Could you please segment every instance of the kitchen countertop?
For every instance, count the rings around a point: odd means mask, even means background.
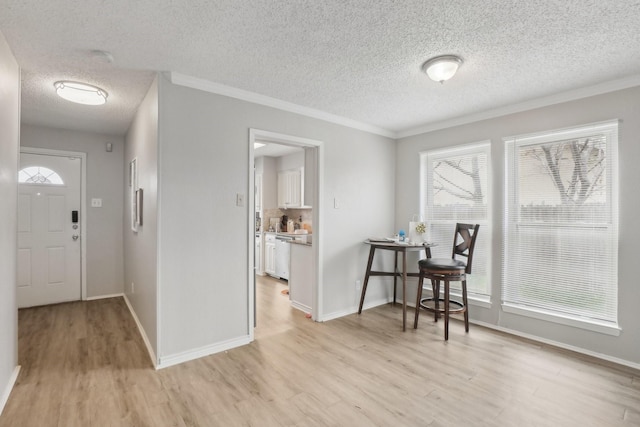
[[[288,243],[299,245],[308,246],[312,246],[312,243],[308,242],[299,241],[295,240],[292,240]],[[298,235],[296,236],[301,236],[299,235]]]
[[[264,233],[271,234],[281,235],[293,237],[299,237],[310,236],[314,235],[312,233],[304,234],[298,234],[286,232],[265,231],[264,231]]]
[[[300,238],[300,240],[290,240],[289,243],[307,246],[312,246],[312,241],[308,242],[305,240],[312,240],[313,233],[303,234],[299,234],[284,232],[265,231],[264,234],[271,234],[285,236],[293,238]],[[307,236],[310,239],[306,239]]]

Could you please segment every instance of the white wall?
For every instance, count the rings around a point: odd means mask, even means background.
[[[17,373],[18,353],[17,326],[16,280],[17,216],[17,175],[19,140],[20,104],[20,73],[18,65],[1,32],[0,35],[0,359],[0,414],[7,400]]]
[[[86,259],[87,277],[87,298],[98,297],[123,293],[123,241],[121,232],[123,225],[123,199],[122,192],[124,177],[123,155],[124,149],[124,139],[120,136],[57,129],[46,127],[23,125],[21,129],[21,146],[81,152],[87,153],[87,186],[86,227],[85,234],[87,249]],[[93,208],[90,203],[92,198],[102,198],[102,208]],[[106,142],[112,143],[113,152],[106,152]]]
[[[283,156],[277,158],[277,171],[284,171],[293,169],[297,169],[305,166],[305,153],[303,149],[299,149],[301,151],[290,154]]]
[[[247,194],[249,179],[249,129],[253,128],[324,141],[325,156],[323,223],[321,233],[323,241],[324,315],[344,314],[356,311],[358,301],[354,280],[363,278],[368,251],[362,241],[369,236],[388,235],[392,232],[394,210],[395,142],[387,138],[267,107],[171,84],[164,76],[160,78],[160,131],[159,135],[161,180],[160,194],[159,277],[162,298],[160,315],[161,329],[160,358],[176,356],[194,350],[205,350],[213,345],[246,338],[249,334],[248,311],[248,209],[235,206],[236,193]],[[379,278],[376,285],[372,282],[369,301],[387,299],[387,288]],[[333,209],[334,196],[340,200],[340,209]]]
[[[398,169],[396,189],[396,227],[406,226],[412,214],[419,211],[419,151],[485,140],[492,141],[493,197],[492,303],[491,308],[472,306],[470,312],[471,318],[497,326],[575,347],[612,358],[640,364],[640,317],[637,304],[640,299],[640,293],[635,266],[638,255],[637,243],[640,239],[640,229],[636,224],[640,207],[640,193],[637,188],[640,176],[640,87],[629,89],[450,128],[401,139],[398,143],[397,161]],[[619,134],[620,223],[619,254],[619,324],[622,329],[621,335],[617,337],[502,312],[500,307],[501,271],[503,191],[504,175],[504,152],[503,137],[581,125],[612,119],[621,119]]]
[[[158,328],[157,254],[158,224],[157,204],[158,192],[158,87],[156,78],[139,108],[125,138],[124,168],[122,185],[124,202],[124,227],[120,232],[124,234],[124,259],[125,269],[124,288],[125,294],[133,309],[143,330],[144,338],[154,357],[158,354],[157,332]],[[131,228],[131,206],[129,182],[129,163],[133,158],[137,158],[138,186],[143,189],[143,224],[135,234]]]
[[[269,209],[275,209],[278,207],[277,200],[277,158],[269,157],[262,157],[259,159],[262,167],[263,181],[262,180],[263,188],[263,211]],[[268,217],[263,219],[266,223],[268,229]]]

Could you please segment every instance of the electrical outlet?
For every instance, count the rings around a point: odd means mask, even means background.
[[[356,280],[355,283],[355,287],[357,291],[361,290],[361,282],[360,280]]]
[[[103,207],[102,206],[102,199],[100,198],[92,198],[91,201],[91,206],[97,208]]]

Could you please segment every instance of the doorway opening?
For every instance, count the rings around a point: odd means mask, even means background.
[[[319,321],[322,312],[320,256],[322,244],[321,207],[322,169],[323,147],[320,141],[250,128],[249,143],[249,195],[248,199],[249,223],[249,310],[250,340],[254,340],[254,328],[260,325],[256,318],[260,303],[267,305],[262,295],[280,292],[279,304],[286,300],[285,307],[301,310],[311,319]],[[274,319],[279,316],[267,316]]]

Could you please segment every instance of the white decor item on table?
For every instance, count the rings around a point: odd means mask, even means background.
[[[426,242],[426,225],[421,215],[415,214],[412,219],[409,223],[409,238],[411,242],[416,243],[422,243]]]

